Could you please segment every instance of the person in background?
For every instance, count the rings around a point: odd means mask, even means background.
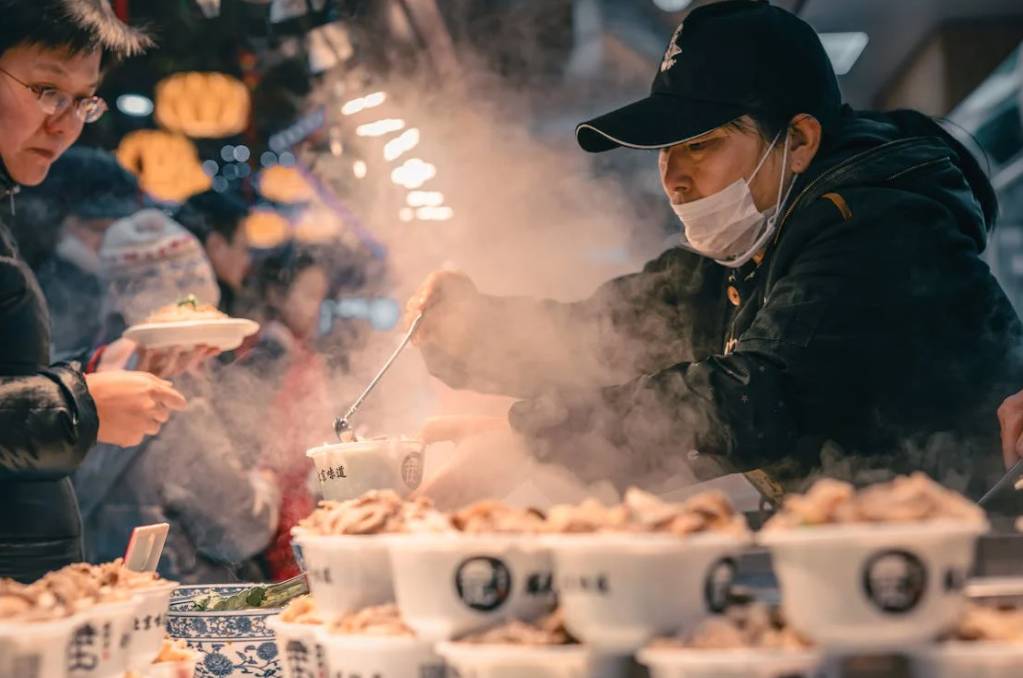
[[[230,315],[234,314],[235,300],[242,291],[244,282],[250,268],[251,260],[246,234],[242,225],[250,210],[244,201],[237,195],[210,190],[191,196],[175,213],[174,218],[202,242],[217,278],[217,282],[220,289],[220,310]]]
[[[37,276],[49,307],[53,329],[52,335],[53,353],[56,359],[78,358],[86,354],[95,346],[100,330],[99,323],[102,294],[100,275],[99,248],[106,230],[115,220],[129,216],[142,208],[142,197],[136,178],[121,166],[112,154],[104,150],[84,147],[74,147],[55,162],[46,181],[25,193],[37,193],[63,208],[62,233],[52,256],[43,261],[37,270]]]
[[[159,570],[165,577],[187,583],[227,582],[252,577],[239,571],[254,556],[265,549],[275,531],[279,498],[272,475],[246,468],[219,416],[205,362],[186,367],[174,381],[189,400],[188,406],[156,436],[126,451],[100,445],[82,464],[73,477],[81,502],[87,560],[100,563],[122,555],[133,526],[166,521],[171,527]],[[159,210],[148,209],[113,224],[105,235],[100,253],[105,289],[105,326],[117,337],[123,324],[137,324],[151,312],[193,293],[202,303],[217,304],[219,295],[214,274],[198,240]],[[105,356],[97,370],[124,367]]]
[[[304,450],[321,443],[331,420],[327,383],[329,368],[325,359],[315,348],[320,322],[320,309],[330,290],[329,266],[319,251],[294,244],[290,244],[260,262],[254,276],[266,318],[255,346],[224,371],[222,382],[228,390],[247,393],[245,404],[226,415],[235,419],[232,429],[246,436],[241,446],[260,451],[260,464],[278,476],[282,493],[279,525],[273,541],[265,556],[267,572],[273,580],[282,580],[300,573],[291,550],[291,528],[315,508],[315,498],[309,488],[311,466]],[[236,365],[238,374],[230,374]]]
[[[0,576],[30,582],[49,571],[81,559],[81,521],[70,477],[97,440],[115,445],[132,445],[159,431],[173,411],[185,408],[185,400],[170,384],[149,373],[118,370],[86,375],[77,363],[51,363],[49,317],[36,278],[19,254],[8,228],[0,223]],[[12,205],[19,186],[40,184],[53,162],[75,142],[85,123],[97,120],[106,104],[95,95],[103,68],[118,59],[140,53],[150,43],[146,36],[118,21],[107,3],[97,0],[0,0],[0,199]]]

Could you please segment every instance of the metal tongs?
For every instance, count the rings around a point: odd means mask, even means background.
[[[977,503],[983,507],[987,507],[997,497],[1002,497],[1008,494],[1014,494],[1016,485],[1023,476],[1023,458],[1015,463],[997,483],[987,492],[983,496]]]
[[[361,394],[348,409],[343,416],[336,418],[334,422],[334,430],[340,441],[342,438],[342,434],[351,428],[350,420],[370,393],[382,378],[409,342],[417,329],[423,316],[420,312],[412,322],[399,344],[380,370]]]

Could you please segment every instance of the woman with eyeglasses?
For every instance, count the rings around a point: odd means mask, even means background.
[[[7,227],[0,223],[0,576],[29,582],[49,571],[82,558],[80,516],[69,477],[97,440],[123,446],[132,445],[157,432],[173,411],[184,408],[184,398],[168,383],[148,373],[112,370],[86,375],[76,363],[50,365],[50,321],[35,277],[20,256]],[[0,199],[13,208],[18,185],[36,185],[44,179],[52,163],[77,140],[85,123],[96,121],[107,108],[96,92],[104,65],[142,51],[150,40],[118,20],[105,0],[0,0]]]

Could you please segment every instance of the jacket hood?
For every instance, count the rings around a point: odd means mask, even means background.
[[[899,110],[888,112],[857,111],[845,106],[840,127],[826,142],[806,173],[800,177],[793,194],[798,196],[810,186],[821,188],[810,197],[847,187],[876,186],[916,192],[941,203],[955,215],[961,228],[977,241],[982,250],[998,216],[998,204],[994,190],[973,154],[928,116],[913,110]],[[949,161],[931,181],[914,180],[912,170],[924,164],[940,164],[945,157]]]

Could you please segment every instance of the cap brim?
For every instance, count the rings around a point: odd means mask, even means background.
[[[744,108],[733,104],[685,99],[667,94],[656,94],[580,124],[576,127],[576,140],[585,151],[597,153],[619,147],[642,149],[657,149],[674,145],[696,137],[739,117],[747,112]]]

